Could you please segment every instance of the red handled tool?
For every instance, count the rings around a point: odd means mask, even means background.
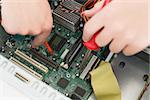
[[[84,46],[88,48],[86,49],[93,50],[98,50],[100,47],[96,44],[95,39],[99,33],[98,31],[97,33],[95,33],[91,39],[87,42],[83,42]],[[103,10],[101,9],[105,7],[105,6],[111,2],[111,0],[105,0],[100,10]]]
[[[88,60],[87,59],[90,55],[92,51],[92,50],[96,50],[100,49],[100,46],[97,45],[95,41],[95,40],[97,36],[100,32],[101,31],[99,31],[95,33],[91,39],[87,42],[83,42],[83,45],[88,49],[86,53],[85,54],[85,58],[84,56],[83,62],[84,64],[84,61]],[[99,9],[101,10],[108,4],[112,1],[110,0],[105,0],[101,8]],[[82,64],[81,65],[82,67]]]
[[[83,42],[84,45],[87,49],[92,50],[98,50],[100,47],[96,44],[95,40],[96,36],[100,33],[98,32],[96,33],[95,33],[91,39],[87,42]]]

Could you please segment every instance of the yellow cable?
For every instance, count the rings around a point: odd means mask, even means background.
[[[121,92],[116,78],[113,72],[110,64],[106,62],[102,62],[97,69],[96,69],[91,72],[90,71],[91,77],[91,82],[95,95],[97,100],[121,100]]]

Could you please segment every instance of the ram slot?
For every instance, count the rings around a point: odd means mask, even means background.
[[[80,73],[80,78],[83,79],[84,79],[91,69],[97,59],[97,56],[93,55],[89,62],[81,74]]]
[[[39,53],[34,49],[31,48],[30,51],[31,54],[37,59],[44,63],[49,65],[50,66],[54,68],[58,68],[59,66],[60,65],[50,60],[43,55]]]
[[[12,57],[9,59],[12,63],[13,63],[20,67],[26,71],[33,76],[40,80],[44,79],[43,78],[41,75],[30,68],[16,59]]]
[[[82,40],[81,39],[75,43],[68,54],[65,59],[65,63],[66,63],[70,65],[74,59],[77,55],[79,51],[80,51],[83,46],[82,44]]]
[[[15,53],[16,55],[27,61],[32,64],[32,65],[36,67],[42,71],[46,73],[48,72],[48,68],[38,62],[30,57],[19,50],[16,50]]]

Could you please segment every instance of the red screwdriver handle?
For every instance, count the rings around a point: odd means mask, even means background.
[[[99,31],[95,33],[91,39],[87,42],[83,42],[84,46],[88,48],[86,49],[93,50],[98,50],[100,47],[96,44],[95,40],[97,36],[100,32],[101,31]],[[105,0],[101,8],[99,9],[101,10],[108,4],[112,1],[110,0]]]
[[[90,50],[98,50],[100,47],[96,44],[95,40],[96,38],[99,33],[98,31],[97,33],[95,33],[91,39],[87,42],[83,42],[84,46],[88,48]]]

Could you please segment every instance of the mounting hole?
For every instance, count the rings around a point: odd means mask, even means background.
[[[71,76],[68,72],[66,75],[67,78],[70,78]]]
[[[119,63],[119,67],[123,69],[124,69],[126,64],[124,64],[126,63],[122,61]]]

